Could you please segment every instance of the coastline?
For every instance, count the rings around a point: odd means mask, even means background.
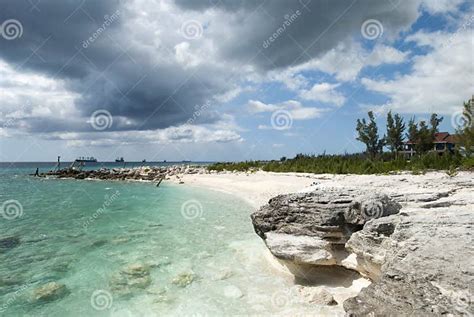
[[[232,194],[250,203],[257,210],[275,196],[297,193],[308,193],[313,191],[356,190],[370,194],[384,194],[397,199],[400,204],[402,221],[414,227],[413,232],[422,236],[416,239],[431,241],[412,248],[408,251],[414,254],[413,266],[419,270],[414,276],[422,274],[425,267],[439,278],[432,294],[442,293],[446,300],[456,303],[454,299],[462,291],[456,283],[450,283],[455,277],[443,278],[443,273],[457,277],[460,273],[443,271],[444,259],[439,249],[446,253],[459,254],[453,250],[462,244],[457,237],[450,242],[446,233],[439,233],[439,240],[432,241],[430,237],[443,230],[453,230],[461,236],[466,233],[462,222],[472,218],[474,173],[467,171],[450,174],[440,171],[433,171],[418,175],[407,172],[393,174],[365,175],[304,174],[259,172],[254,173],[232,172],[213,174],[202,174],[180,175],[168,181],[220,191]],[[292,288],[283,291],[293,292],[306,303],[311,305],[321,298],[321,294],[330,293],[330,298],[337,302],[336,306],[325,306],[329,311],[319,312],[321,316],[344,314],[358,305],[357,298],[364,297],[364,303],[369,303],[381,284],[375,276],[378,271],[365,271],[359,260],[360,255],[352,254],[342,261],[344,267],[361,275],[347,279],[339,272],[321,272],[313,276],[315,284],[301,285],[295,277]],[[278,274],[285,274],[291,278],[293,272],[291,268],[296,263],[296,271],[301,270],[301,264],[278,259],[266,251],[267,264]],[[294,248],[282,242],[281,248],[290,248],[284,258],[293,254]],[[426,232],[420,229],[433,225],[433,220],[437,227],[434,232]],[[378,253],[377,248],[371,249],[357,251],[361,254]],[[390,308],[396,311],[396,305],[407,306],[402,295],[398,303]],[[391,297],[404,292],[394,287],[393,293],[383,295]],[[431,262],[427,263],[417,259],[428,255],[433,258]],[[387,243],[401,246],[405,243],[394,241]],[[454,309],[464,311],[464,307],[454,305]],[[442,218],[450,218],[446,226]],[[360,306],[358,314],[366,314]],[[270,250],[275,247],[265,243]],[[383,250],[385,255],[393,250]],[[460,258],[457,262],[465,265]],[[444,304],[436,308],[442,310]],[[399,215],[390,219],[399,219]],[[346,307],[347,302],[353,307]],[[422,289],[429,287],[423,284]],[[449,226],[459,226],[454,229]],[[423,256],[414,255],[419,253]]]
[[[172,177],[168,180],[176,184],[184,181],[184,185],[205,188],[233,195],[244,200],[256,209],[267,203],[269,199],[278,195],[292,193],[308,191],[318,175],[290,173],[276,173],[259,171],[254,173],[250,173],[240,172],[236,173],[202,174],[183,174],[178,177]]]

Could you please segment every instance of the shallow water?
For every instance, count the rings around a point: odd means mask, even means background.
[[[294,281],[276,273],[265,257],[266,250],[261,240],[253,231],[249,216],[253,209],[243,201],[232,196],[202,189],[164,183],[158,188],[148,183],[136,183],[43,179],[28,177],[26,169],[2,168],[0,172],[0,203],[15,200],[8,214],[0,215],[0,239],[13,235],[20,239],[20,245],[0,248],[0,313],[9,316],[112,316],[187,315],[202,316],[272,314],[294,315],[295,312],[315,314],[315,308],[299,300],[290,290]],[[51,281],[66,285],[68,294],[48,302],[34,301],[34,290]],[[131,265],[140,265],[148,272],[143,280],[122,273]],[[128,276],[128,282],[123,281],[124,276]]]

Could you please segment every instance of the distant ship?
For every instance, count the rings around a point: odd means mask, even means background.
[[[123,157],[121,157],[116,159],[115,158],[115,162],[125,162]]]
[[[75,162],[86,163],[94,163],[98,162],[96,158],[92,157],[80,157],[76,159]]]
[[[142,163],[146,163],[146,159],[144,159],[143,158]]]

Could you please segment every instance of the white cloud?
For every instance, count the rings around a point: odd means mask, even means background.
[[[407,41],[413,41],[420,45],[428,46],[433,50],[426,55],[417,56],[413,58],[413,65],[411,73],[399,77],[393,80],[384,81],[367,78],[362,79],[362,83],[368,89],[388,96],[393,109],[405,113],[426,113],[435,112],[443,114],[449,114],[459,109],[463,100],[468,100],[474,91],[474,84],[473,80],[474,66],[472,62],[474,38],[470,30],[461,29],[455,34],[451,34],[438,32],[434,33],[425,33],[421,32],[407,38]]]
[[[339,81],[352,81],[356,80],[360,72],[364,67],[371,66],[375,67],[386,64],[399,64],[407,61],[408,53],[383,44],[378,44],[370,51],[363,48],[360,44],[354,42],[346,43],[342,42],[335,47],[331,49],[320,57],[316,57],[309,61],[300,65],[289,68],[283,71],[274,71],[269,73],[268,79],[282,82],[291,90],[295,91],[307,87],[309,80],[302,75],[301,72],[315,71],[319,71],[327,73],[334,76]]]
[[[288,112],[292,120],[307,120],[321,117],[323,113],[327,111],[327,109],[318,108],[312,107],[304,107],[299,101],[291,100],[286,101],[278,104],[266,104],[262,102],[254,100],[250,100],[248,104],[248,111],[253,114],[256,113],[273,112],[279,110],[283,110]],[[257,129],[266,129],[270,127],[264,125],[260,125]]]
[[[444,13],[455,12],[457,11],[460,4],[464,2],[464,0],[424,0],[423,3],[423,7],[431,14],[440,14]]]
[[[319,101],[324,103],[333,104],[337,106],[342,106],[345,102],[346,98],[339,92],[335,90],[340,84],[320,83],[321,84],[316,84],[309,90],[304,90],[300,91],[300,97],[306,100]]]
[[[16,70],[4,61],[0,60],[0,123],[6,128],[27,128],[27,119],[42,119],[52,117],[58,119],[67,119],[79,116],[74,104],[79,95],[67,89],[65,83],[61,80],[52,79],[47,76],[24,71],[20,72]]]
[[[270,104],[266,104],[260,101],[256,100],[250,100],[248,103],[247,107],[250,113],[256,113],[269,112],[274,111],[278,109],[278,106]]]
[[[57,139],[66,141],[68,146],[72,147],[95,146],[110,146],[139,144],[159,144],[182,143],[198,143],[202,144],[206,143],[223,142],[239,142],[243,141],[242,137],[235,131],[228,129],[220,129],[215,127],[211,127],[188,125],[183,125],[176,127],[171,127],[163,129],[144,131],[119,131],[103,132],[99,135],[96,133],[54,133],[49,136],[50,139]]]

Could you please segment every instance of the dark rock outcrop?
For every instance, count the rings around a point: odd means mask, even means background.
[[[0,250],[8,250],[17,247],[20,243],[20,238],[16,236],[9,236],[5,237],[0,237]]]

